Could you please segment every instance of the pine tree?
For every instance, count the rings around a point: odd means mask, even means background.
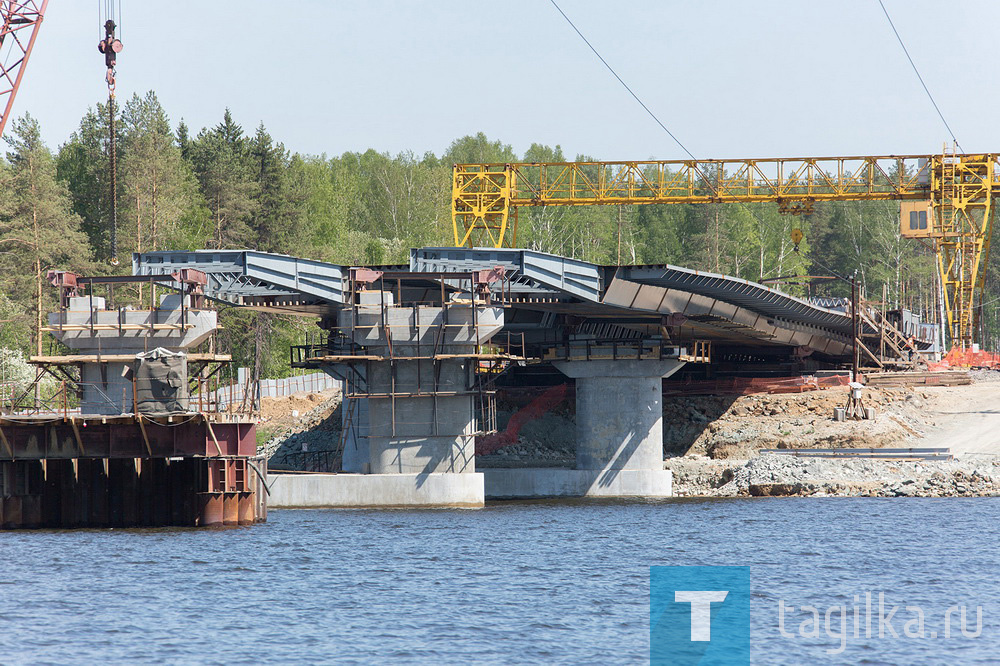
[[[27,115],[13,123],[12,135],[6,139],[11,149],[7,156],[11,168],[4,170],[5,181],[2,188],[11,192],[0,222],[0,266],[9,279],[6,284],[9,297],[29,312],[34,311],[35,322],[40,325],[44,310],[53,300],[51,290],[42,289],[43,277],[46,271],[55,268],[87,272],[91,257],[87,236],[80,231],[81,219],[72,209],[72,200],[65,186],[56,179],[56,166],[53,156],[41,141],[39,125],[35,119]],[[36,349],[40,349],[41,339],[36,337]]]
[[[82,220],[82,228],[89,237],[90,243],[99,257],[109,258],[109,244],[111,209],[109,157],[109,126],[108,105],[100,102],[95,108],[89,109],[81,120],[79,127],[71,136],[69,141],[60,148],[57,159],[57,173],[59,180],[65,182],[71,194],[73,210]],[[118,160],[124,159],[124,148],[119,140]],[[123,195],[122,178],[118,178],[119,196]],[[120,123],[120,108],[116,104],[116,123]]]
[[[122,169],[125,193],[120,219],[134,222],[123,236],[132,240],[130,244],[136,251],[160,249],[165,238],[176,238],[183,218],[190,214],[198,199],[197,183],[191,170],[174,139],[167,116],[154,93],[150,91],[143,99],[135,95],[125,106],[123,114],[123,130],[125,153]]]
[[[266,252],[290,253],[296,248],[301,248],[304,240],[305,188],[302,158],[291,159],[283,144],[275,144],[261,123],[249,145],[249,153],[252,161],[253,177],[256,183],[256,205],[251,221],[252,232],[255,237],[255,248]]]
[[[248,223],[258,207],[255,198],[259,186],[253,179],[248,142],[240,126],[236,124],[227,108],[222,123],[211,130],[202,130],[191,147],[191,158],[207,206],[211,213],[213,228],[212,246],[217,249],[249,246],[256,240]]]

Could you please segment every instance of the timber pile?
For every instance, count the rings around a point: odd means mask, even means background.
[[[958,370],[951,371],[895,372],[872,373],[864,375],[866,385],[875,388],[910,386],[956,386],[972,384],[968,371]]]

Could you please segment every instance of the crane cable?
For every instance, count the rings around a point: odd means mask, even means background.
[[[560,7],[555,0],[550,0],[551,3],[576,33],[618,81],[655,122],[683,151],[693,162],[699,162],[698,158],[680,141],[626,83],[577,27]],[[763,227],[773,226],[764,220],[757,212],[742,201],[734,202],[742,208]],[[721,193],[709,179],[706,174],[703,181],[707,188],[713,192],[716,196],[721,198]]]
[[[961,146],[930,91],[923,79],[915,63],[909,53],[882,0],[877,0],[880,5],[895,36],[912,68],[931,103],[955,144],[961,152],[965,152]]]
[[[111,207],[110,214],[110,265],[115,266],[119,265],[117,241],[117,138],[115,122],[116,114],[115,106],[116,98],[116,64],[117,54],[123,50],[123,44],[115,35],[115,31],[118,26],[115,21],[115,0],[104,0],[104,12],[100,18],[106,18],[104,25],[104,38],[98,43],[98,49],[105,57],[106,72],[105,76],[108,88],[109,160],[109,179]],[[121,8],[119,0],[117,14],[120,21]]]
[[[697,161],[697,159],[687,148],[665,125],[633,91],[617,73],[576,26],[554,0],[550,0],[551,3],[563,17],[572,28],[611,73],[645,111],[691,159]]]

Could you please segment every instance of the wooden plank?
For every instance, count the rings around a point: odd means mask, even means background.
[[[0,428],[0,440],[8,451],[8,455],[12,458],[14,457],[14,453],[12,447],[5,434],[1,426]]]
[[[45,332],[70,332],[93,331],[114,331],[125,330],[129,331],[150,330],[184,330],[194,328],[195,324],[124,324],[120,326],[116,325],[96,324],[92,326],[84,324],[58,324],[56,325],[42,327],[38,330]]]
[[[142,415],[136,412],[136,419],[140,427],[141,432],[143,436],[144,442],[148,455],[152,457],[151,445],[144,424]]]
[[[896,422],[898,424],[911,434],[917,437],[923,437],[923,435],[911,427],[903,421],[898,417],[894,415],[890,415],[889,418]]]
[[[940,372],[911,372],[871,373],[866,374],[865,379],[866,384],[873,387],[912,386],[957,386],[971,384],[971,378],[967,371],[944,371]]]
[[[65,364],[92,363],[129,363],[136,360],[135,354],[107,354],[97,355],[82,354],[78,355],[42,356],[29,356],[29,362],[36,364],[50,364],[54,365]],[[231,354],[192,353],[187,355],[187,360],[193,362],[227,362],[232,360]]]
[[[214,430],[208,417],[206,413],[201,413],[207,427],[208,431],[215,446],[218,454],[221,457],[223,454],[221,447],[214,432]]]
[[[85,449],[80,432],[78,427],[76,418],[70,417],[70,422],[75,435],[76,440],[80,450],[81,454],[86,455]]]
[[[911,447],[909,448],[811,448],[789,449],[762,449],[760,453],[772,453],[792,455],[802,453],[838,453],[861,454],[886,453],[918,453],[922,454],[931,453],[950,453],[950,448],[944,447]]]
[[[920,460],[950,460],[954,458],[951,454],[941,453],[929,453],[925,454],[913,453],[883,454],[836,454],[803,452],[785,456],[784,457],[825,459],[832,460],[911,460],[915,461]]]

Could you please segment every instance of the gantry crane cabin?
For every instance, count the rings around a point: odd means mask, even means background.
[[[635,204],[775,203],[783,213],[809,214],[817,201],[900,201],[900,233],[933,245],[943,289],[948,331],[952,345],[969,347],[977,335],[994,212],[993,195],[1000,192],[998,154],[955,154],[945,150],[940,154],[923,155],[711,160],[458,164],[454,166],[452,204],[455,246],[516,247],[517,211],[520,206]]]

